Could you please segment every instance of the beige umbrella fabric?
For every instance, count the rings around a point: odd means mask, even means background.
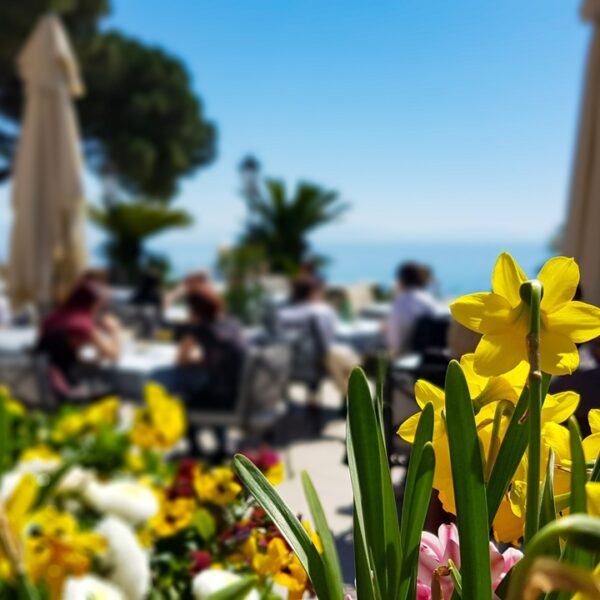
[[[45,306],[65,294],[87,263],[84,234],[85,206],[81,176],[81,162],[78,128],[71,98],[83,95],[83,87],[78,74],[78,68],[65,31],[59,19],[53,15],[46,15],[39,20],[17,60],[18,69],[25,86],[25,107],[14,167],[12,192],[13,222],[8,269],[9,292],[13,303],[17,307],[30,301]]]
[[[596,305],[600,304],[600,0],[584,0],[582,7],[582,18],[592,23],[594,30],[587,64],[586,77],[572,179],[569,210],[565,233],[563,252],[567,255],[574,257],[580,265],[582,290],[585,300]]]

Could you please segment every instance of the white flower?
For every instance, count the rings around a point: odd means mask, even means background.
[[[96,529],[107,541],[106,566],[109,570],[108,579],[119,587],[124,593],[127,600],[141,600],[145,598],[150,588],[150,571],[148,555],[139,543],[131,527],[116,517],[110,516],[103,519]]]
[[[113,585],[93,575],[87,575],[80,577],[69,577],[66,581],[64,586],[61,600],[126,600],[121,591]]]
[[[240,576],[224,570],[216,569],[209,569],[200,573],[193,579],[192,586],[192,592],[195,600],[205,600],[211,595],[241,580]],[[251,590],[242,600],[260,600],[260,596],[256,590]]]
[[[85,501],[93,508],[99,512],[116,516],[134,525],[140,524],[145,522],[156,514],[159,508],[158,500],[154,493],[147,487],[139,483],[128,481],[118,481],[106,483],[102,483],[95,481],[90,481],[85,488],[83,495]]]
[[[94,479],[94,475],[92,471],[73,465],[61,479],[58,486],[58,491],[63,493],[78,492],[85,489],[88,484]]]

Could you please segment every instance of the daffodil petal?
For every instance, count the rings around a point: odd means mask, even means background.
[[[413,443],[415,437],[418,424],[421,414],[421,412],[412,415],[401,424],[397,431],[397,435],[409,443]]]
[[[562,257],[556,257],[546,262],[538,274],[538,279],[543,285],[543,295],[541,303],[542,311],[549,313],[560,310],[574,297],[580,277],[579,268],[576,263],[572,258]]]
[[[462,356],[460,360],[460,363],[467,382],[471,398],[476,398],[483,390],[488,382],[488,378],[480,375],[475,371],[474,364],[474,353],[469,353]]]
[[[545,315],[547,328],[567,336],[575,343],[583,343],[596,337],[600,336],[600,308],[594,306],[589,304],[577,301],[566,303],[560,310]]]
[[[564,391],[553,395],[549,394],[547,395],[542,408],[542,423],[550,422],[559,423],[563,423],[575,412],[580,400],[580,396],[576,392],[570,391]]]
[[[512,332],[510,332],[488,334],[484,335],[476,348],[474,365],[479,374],[486,376],[500,375],[509,371],[516,367],[526,356],[526,345],[525,338],[521,339]]]
[[[591,433],[600,433],[600,409],[591,409],[588,414],[588,422],[590,426]]]
[[[507,300],[511,307],[515,307],[521,302],[520,291],[520,285],[528,279],[512,256],[508,253],[504,252],[498,258],[493,271],[492,278],[492,288],[495,293],[503,297]]]
[[[415,385],[415,395],[416,401],[420,408],[424,408],[427,403],[432,403],[436,412],[441,411],[445,406],[445,396],[444,391],[440,388],[423,379],[419,379]]]
[[[585,487],[586,489],[587,503],[588,513],[593,516],[600,517],[600,482],[588,482]]]
[[[586,462],[594,461],[597,460],[600,453],[600,433],[593,433],[585,438],[582,443],[583,448]]]
[[[454,301],[450,306],[451,313],[454,319],[467,328],[479,333],[487,333],[502,329],[511,321],[511,306],[505,298],[497,294],[485,292],[461,297]]]
[[[553,422],[548,422],[543,426],[542,433],[543,442],[555,452],[557,461],[559,463],[566,461],[570,461],[571,454],[570,447],[570,438],[568,428]]]
[[[540,350],[541,368],[544,372],[555,375],[563,375],[570,374],[577,369],[579,362],[579,356],[577,348],[571,339],[563,334],[551,331],[543,326],[540,337]]]

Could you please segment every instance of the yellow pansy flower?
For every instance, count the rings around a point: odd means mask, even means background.
[[[52,599],[60,599],[65,579],[69,576],[80,576],[90,571],[94,557],[106,551],[106,541],[102,536],[96,533],[81,531],[75,518],[67,513],[60,512],[55,508],[51,506],[39,510],[30,517],[24,529],[24,544],[26,571],[34,582],[44,581]]]
[[[288,600],[301,600],[303,597],[308,585],[308,577],[298,558],[295,554],[291,554],[288,562],[283,567],[274,577],[274,581],[288,590]]]
[[[259,576],[263,577],[268,575],[273,576],[277,574],[283,567],[287,563],[290,552],[284,540],[279,537],[275,537],[270,540],[259,534],[254,530],[244,545],[244,552],[251,564],[253,569]]]
[[[266,479],[274,486],[280,485],[283,481],[285,476],[284,466],[282,462],[279,462],[274,465],[268,468],[265,474]]]
[[[224,506],[233,502],[242,491],[242,487],[236,480],[233,471],[227,467],[217,467],[209,471],[205,471],[197,470],[194,477],[194,488],[200,500],[212,503],[220,506]]]
[[[179,497],[172,499],[167,498],[164,494],[160,499],[160,507],[158,512],[149,522],[150,528],[160,537],[168,537],[173,535],[186,528],[191,524],[196,507],[195,499],[184,497]]]
[[[528,279],[511,255],[503,252],[497,260],[492,277],[492,292],[471,294],[460,298],[451,304],[451,311],[454,318],[465,327],[483,335],[475,351],[475,368],[480,374],[488,376],[499,375],[513,369],[519,362],[529,360],[526,340],[529,328],[529,309],[520,294],[521,285]],[[600,335],[600,309],[588,304],[573,300],[579,281],[579,269],[573,258],[557,257],[546,262],[536,278],[543,284],[543,294],[541,302],[541,367],[544,372],[559,375],[572,373],[579,365],[579,355],[575,344],[585,342]]]
[[[119,405],[118,399],[114,397],[109,397],[98,401],[83,409],[69,413],[59,419],[54,428],[51,437],[56,442],[61,442],[86,433],[92,433],[96,431],[103,425],[113,425],[116,423]]]
[[[136,413],[134,425],[130,435],[133,443],[141,449],[154,449],[167,450],[176,444],[184,434],[186,429],[185,411],[180,401],[176,398],[168,394],[166,390],[157,384],[152,383],[145,385],[145,393],[146,407],[138,410]]]

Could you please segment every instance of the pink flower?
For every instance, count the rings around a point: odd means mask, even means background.
[[[457,527],[453,524],[444,524],[439,527],[437,537],[429,532],[422,532],[417,581],[417,600],[429,600],[431,596],[431,589],[434,573],[441,567],[448,567],[450,559],[460,570],[460,549]],[[518,549],[510,548],[501,554],[494,544],[490,542],[490,560],[492,576],[492,586],[494,591],[508,572],[522,557],[522,553]],[[442,569],[439,573],[443,599],[450,600],[453,590],[453,583],[449,574],[445,574]]]

